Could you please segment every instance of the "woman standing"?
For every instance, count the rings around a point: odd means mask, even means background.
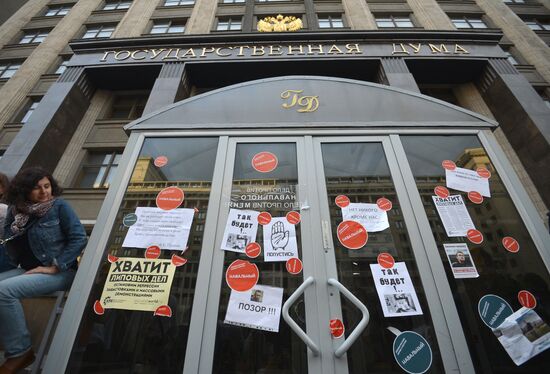
[[[78,218],[68,203],[58,197],[62,191],[50,174],[42,168],[33,167],[22,170],[12,179],[7,198],[9,205],[4,228],[4,242],[12,264],[20,267],[0,273],[0,340],[5,350],[6,361],[0,368],[0,374],[14,373],[31,364],[34,360],[30,337],[20,299],[50,294],[55,291],[68,290],[76,273],[77,258],[86,245],[86,236],[85,231]]]

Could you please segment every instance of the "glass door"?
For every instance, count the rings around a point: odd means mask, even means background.
[[[394,356],[394,342],[399,334],[408,331],[420,335],[431,349],[431,372],[443,372],[453,366],[454,357],[449,363],[444,362],[449,353],[441,333],[446,327],[438,317],[436,322],[432,311],[440,312],[439,300],[428,295],[433,289],[430,270],[425,260],[422,245],[418,241],[416,222],[410,216],[411,209],[388,137],[354,138],[318,138],[313,140],[315,167],[319,192],[319,213],[323,235],[323,251],[317,251],[325,259],[330,320],[342,320],[346,335],[341,339],[332,338],[335,372],[364,373],[386,373],[403,371]],[[350,297],[345,295],[348,291],[367,307],[370,318],[365,330],[355,337],[365,314]],[[365,233],[353,222],[358,222],[365,229]],[[403,351],[410,348],[405,345]],[[441,345],[446,352],[441,352]]]
[[[317,305],[313,284],[315,275],[310,233],[311,217],[308,206],[312,193],[307,185],[305,155],[303,138],[231,138],[229,142],[223,182],[222,196],[216,236],[206,315],[206,328],[203,334],[199,372],[231,374],[280,373],[320,373],[320,358],[317,346],[318,338],[316,313]],[[302,339],[309,341],[313,351],[306,346]]]

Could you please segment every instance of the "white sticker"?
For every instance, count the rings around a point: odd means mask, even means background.
[[[467,245],[464,243],[451,243],[449,244],[443,244],[454,278],[460,279],[463,278],[475,278],[479,277],[479,275],[476,268]]]
[[[258,219],[259,212],[250,210],[230,209],[221,245],[221,249],[241,253],[245,253],[246,246],[250,243],[256,241],[257,230],[258,226]]]
[[[296,236],[295,225],[289,223],[286,217],[273,217],[269,223],[263,226],[264,250],[264,261],[267,262],[286,261],[291,258],[295,257],[299,257]]]
[[[122,245],[124,247],[146,248],[154,244],[164,250],[176,250],[183,251],[186,249],[190,231],[194,215],[194,209],[180,208],[169,210],[163,210],[159,208],[145,207],[137,207],[135,213],[137,217],[137,221],[129,229]]]
[[[451,196],[444,198],[432,196],[435,205],[448,237],[463,237],[467,235],[468,230],[475,228],[461,195],[451,195]]]
[[[423,313],[413,285],[406,266],[405,262],[396,262],[392,269],[386,269],[377,264],[370,264],[372,274],[383,312],[385,317],[396,317],[416,315],[422,315]]]
[[[476,171],[457,167],[453,170],[445,170],[446,178],[446,186],[456,190],[466,192],[475,191],[481,193],[481,196],[490,197],[489,179],[479,175]]]
[[[351,203],[342,208],[342,215],[343,221],[350,220],[358,222],[369,232],[378,232],[389,228],[387,212],[379,208],[377,204],[357,203]]]
[[[224,323],[234,325],[267,331],[278,332],[279,326],[282,302],[283,292],[282,288],[266,286],[257,284],[251,290],[244,292],[231,291],[230,297],[225,318]]]

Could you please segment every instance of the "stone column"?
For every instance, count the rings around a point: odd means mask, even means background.
[[[391,57],[387,58],[382,58],[378,74],[379,83],[395,87],[400,88],[418,93],[421,93],[413,76],[410,72],[404,60],[398,57]]]
[[[487,15],[496,26],[502,29],[507,38],[511,41],[524,58],[529,64],[534,65],[538,72],[543,76],[546,81],[550,83],[550,49],[540,37],[523,22],[506,4],[501,1],[489,0],[475,0],[478,5]]]
[[[407,0],[407,1],[413,12],[416,19],[420,22],[420,26],[424,27],[427,30],[454,30],[455,28],[447,14],[442,10],[436,0]]]
[[[30,21],[32,17],[36,16],[40,10],[44,8],[50,1],[48,0],[29,0],[28,2],[21,6],[21,8],[14,13],[10,18],[0,25],[0,48],[12,41],[23,27]]]
[[[550,173],[545,172],[550,164],[550,110],[523,75],[518,73],[516,69],[505,59],[490,59],[480,83],[480,88],[482,96],[499,123],[504,133],[533,181],[546,205],[550,206]]]
[[[93,10],[97,8],[103,0],[87,0],[76,3],[68,14],[61,19],[57,25],[43,42],[37,46],[25,62],[0,90],[0,127],[10,120],[24,102],[28,94],[40,79],[41,75],[47,73],[51,66],[57,59],[59,54],[67,45],[70,40],[76,37],[82,25],[90,15]]]
[[[532,180],[529,176],[516,153],[500,127],[494,130],[493,134],[499,143],[504,152],[507,156],[519,178],[534,204],[542,220],[546,222],[546,215],[548,209],[537,190]],[[473,83],[468,83],[457,86],[453,91],[460,105],[465,108],[474,111],[494,120],[495,118],[476,87]]]
[[[375,19],[370,10],[366,1],[364,0],[342,0],[342,4],[345,11],[345,15],[351,29],[356,30],[373,30],[377,29]]]
[[[56,83],[50,88],[33,114],[21,129],[8,148],[0,161],[0,170],[9,176],[15,175],[23,166],[40,166],[53,171],[66,148],[89,105],[93,90],[84,73],[84,69],[80,67],[69,67]]]
[[[189,96],[189,85],[184,63],[176,62],[170,62],[164,64],[150,94],[143,112],[143,115],[153,112],[166,106],[183,99]]]
[[[215,17],[216,11],[218,4],[218,0],[197,0],[193,9],[191,16],[187,22],[185,34],[206,34],[210,33]]]
[[[133,0],[132,4],[120,22],[112,36],[114,38],[138,37],[145,33],[148,24],[155,9],[159,4],[159,2],[164,0]]]

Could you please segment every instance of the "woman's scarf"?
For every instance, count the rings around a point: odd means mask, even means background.
[[[44,216],[52,207],[56,199],[54,198],[48,201],[31,204],[32,203],[26,203],[23,207],[19,208],[13,208],[14,217],[14,221],[11,225],[12,232],[15,234],[21,232],[28,222],[31,215],[39,218]]]

